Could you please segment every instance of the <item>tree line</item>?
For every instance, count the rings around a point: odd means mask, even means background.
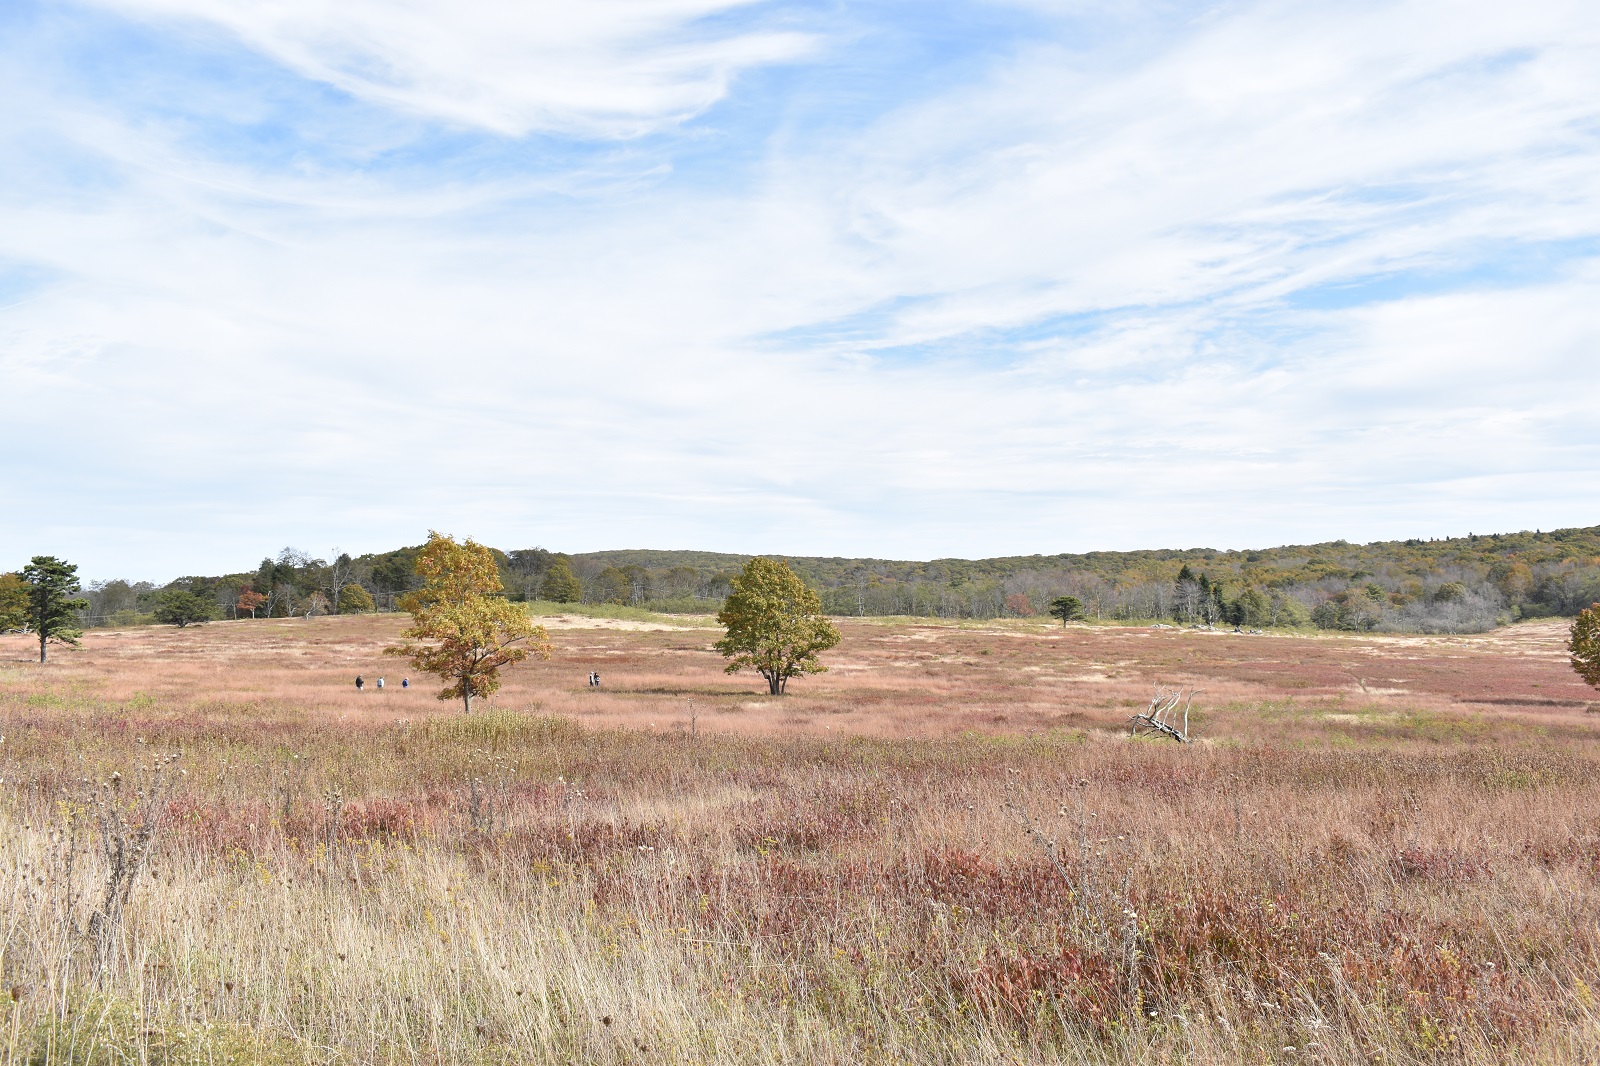
[[[1158,550],[934,561],[785,557],[785,562],[817,593],[826,614],[990,619],[1046,616],[1059,598],[1074,597],[1088,620],[1256,627],[1306,626],[1351,631],[1469,632],[1524,618],[1572,615],[1600,598],[1600,527],[1352,545],[1344,541],[1250,551]],[[187,624],[217,618],[295,616],[398,609],[399,599],[420,587],[416,567],[422,545],[357,556],[333,550],[320,558],[290,547],[262,560],[254,570],[219,576],[189,576],[161,585],[125,580],[93,581],[81,590],[80,625]],[[751,556],[689,551],[620,551],[568,554],[537,547],[509,551],[487,548],[508,600],[628,605],[668,612],[716,613]]]

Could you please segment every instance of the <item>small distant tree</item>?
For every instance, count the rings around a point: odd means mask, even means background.
[[[78,625],[77,612],[88,609],[88,601],[75,596],[80,590],[76,566],[51,556],[35,556],[19,573],[28,586],[28,623],[38,636],[41,664],[47,660],[47,645],[52,642],[77,646],[83,633]]]
[[[213,620],[216,615],[216,606],[210,599],[186,589],[165,589],[156,595],[154,603],[154,616],[157,622],[182,628],[192,625],[198,625]]]
[[[267,602],[267,596],[254,590],[250,584],[247,583],[241,587],[235,606],[237,612],[248,612],[253,619],[256,610]]]
[[[1600,690],[1600,603],[1596,603],[1578,614],[1571,628],[1568,648],[1573,668],[1587,684]]]
[[[1254,585],[1244,588],[1233,602],[1230,611],[1231,620],[1237,625],[1252,627],[1268,624],[1273,612],[1273,605],[1268,596]]]
[[[393,596],[409,591],[414,585],[416,579],[415,568],[415,559],[418,548],[406,548],[379,557],[371,569],[372,580],[378,591]]]
[[[560,603],[579,602],[582,598],[582,586],[566,559],[557,557],[550,565],[546,572],[540,588],[540,597],[545,600]]]
[[[622,604],[631,603],[632,584],[627,573],[615,566],[608,566],[598,574],[594,581],[596,597],[600,602]]]
[[[384,654],[407,657],[417,670],[436,675],[449,684],[437,695],[440,700],[462,699],[465,712],[470,714],[474,696],[489,697],[500,687],[499,670],[535,654],[548,660],[551,646],[545,629],[532,623],[523,608],[508,601],[491,551],[470,539],[458,545],[452,537],[430,531],[429,541],[416,556],[416,571],[424,580],[421,588],[402,597],[399,605],[413,616],[413,625],[403,632],[406,643],[386,648]]]
[[[335,549],[333,562],[320,567],[321,588],[326,592],[334,613],[341,613],[345,610],[343,590],[350,584],[354,564],[349,554]]]
[[[791,676],[824,672],[826,668],[817,658],[818,653],[836,646],[842,637],[823,614],[820,599],[785,562],[758,557],[751,560],[734,581],[717,621],[728,628],[726,636],[715,644],[716,649],[731,660],[725,669],[728,674],[752,666],[767,680],[772,695],[783,694]]]
[[[1186,562],[1181,568],[1174,585],[1172,603],[1172,616],[1176,622],[1191,622],[1201,616],[1203,597],[1209,597],[1209,579],[1202,585]]]
[[[163,589],[155,595],[155,620],[166,626],[201,626],[216,617],[216,605],[204,597],[186,589]]]
[[[369,613],[375,611],[376,607],[374,599],[361,585],[354,583],[348,583],[340,590],[338,602],[338,613]]]
[[[29,586],[20,576],[14,573],[0,574],[0,632],[23,629],[27,626],[29,617]]]
[[[1050,604],[1050,615],[1062,619],[1064,629],[1069,621],[1080,619],[1084,617],[1084,608],[1081,599],[1075,596],[1068,595],[1054,598]]]

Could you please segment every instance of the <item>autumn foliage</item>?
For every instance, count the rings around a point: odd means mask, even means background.
[[[406,642],[385,649],[386,654],[408,657],[416,669],[436,675],[447,683],[437,697],[442,700],[462,699],[465,712],[471,713],[473,697],[489,697],[500,687],[499,670],[535,654],[548,659],[551,650],[545,629],[531,622],[523,608],[506,600],[491,551],[470,539],[458,545],[452,537],[430,531],[429,541],[417,556],[416,571],[424,580],[423,587],[401,598],[400,606],[413,615],[413,625],[403,632]]]
[[[267,602],[267,598],[265,594],[255,591],[251,584],[247,583],[241,586],[236,603],[236,611],[241,614],[248,613],[253,618],[257,609]]]

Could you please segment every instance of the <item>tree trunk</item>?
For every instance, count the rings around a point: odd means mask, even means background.
[[[40,663],[46,662],[47,648],[47,635],[44,629],[41,628],[39,632],[40,654]]]
[[[466,687],[463,692],[464,706],[464,713],[470,715],[472,709],[471,704],[471,694],[470,687]]]

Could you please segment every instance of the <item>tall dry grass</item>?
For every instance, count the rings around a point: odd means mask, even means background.
[[[35,706],[12,685],[0,727],[0,945],[6,1061],[696,1062],[1592,1062],[1600,1036],[1591,990],[1600,979],[1596,760],[1585,743],[1556,739],[1505,747],[1388,738],[1345,749],[1252,744],[1158,746],[1093,732],[928,741],[769,740],[584,731],[568,722],[506,713],[352,731],[292,719],[195,717],[182,707],[144,707],[137,727],[117,708]],[[155,784],[148,766],[181,751],[163,796],[159,837],[105,953],[85,934],[108,872],[100,825],[84,812]],[[1058,848],[1055,865],[1007,805],[1020,806]]]
[[[1600,764],[1584,713],[1531,702],[1558,688],[1547,662],[1517,646],[1501,660],[1473,645],[1394,645],[1392,674],[1466,696],[1511,688],[1527,716],[1463,714],[1460,705],[1366,691],[1396,682],[1349,675],[1368,644],[1241,645],[1233,660],[1199,653],[1235,645],[1148,638],[1143,662],[1093,657],[1095,646],[866,628],[820,693],[782,703],[843,722],[846,704],[873,714],[957,713],[981,696],[984,723],[1039,690],[1028,678],[1103,661],[1102,702],[1066,725],[1022,736],[958,734],[929,739],[711,734],[580,727],[572,719],[502,711],[471,717],[351,713],[358,700],[342,683],[320,710],[295,695],[373,642],[365,630],[238,628],[52,665],[0,664],[0,1054],[20,1062],[941,1062],[1594,1062],[1600,1041],[1593,991],[1600,976]],[[576,636],[566,658],[615,652],[604,699],[643,707],[719,681],[696,643],[650,633]],[[1197,726],[1202,745],[1132,742],[1109,727],[1150,670],[1214,674]],[[548,707],[590,698],[558,689],[540,695]],[[715,726],[729,715],[702,692]]]

